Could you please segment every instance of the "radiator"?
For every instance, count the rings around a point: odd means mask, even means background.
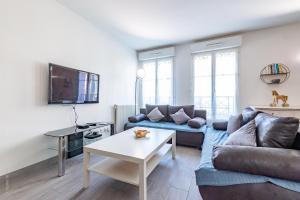
[[[115,133],[119,133],[123,131],[124,130],[124,126],[127,121],[128,123],[128,117],[134,115],[135,113],[135,106],[133,105],[114,105],[114,113],[115,129]]]

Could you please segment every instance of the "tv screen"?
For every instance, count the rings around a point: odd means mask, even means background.
[[[99,103],[99,88],[100,76],[97,74],[84,71],[61,66],[55,64],[49,63],[49,83],[48,104],[74,104],[95,103]]]

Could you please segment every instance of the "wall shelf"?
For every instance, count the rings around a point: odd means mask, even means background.
[[[280,84],[284,82],[288,79],[290,75],[290,71],[288,67],[286,65],[279,63],[275,63],[268,65],[263,68],[260,73],[260,79],[267,84]]]

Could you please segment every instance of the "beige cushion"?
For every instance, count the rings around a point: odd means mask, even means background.
[[[159,111],[158,107],[154,108],[147,116],[150,120],[150,121],[155,122],[157,122],[164,118],[164,115]]]
[[[185,113],[183,108],[180,109],[180,110],[175,113],[170,115],[170,116],[175,123],[177,124],[181,124],[185,123],[189,120],[192,119]]]
[[[243,126],[239,129],[231,134],[229,136],[225,142],[224,145],[230,145],[249,146],[257,146],[256,139],[256,127],[255,120],[251,120],[250,122]]]

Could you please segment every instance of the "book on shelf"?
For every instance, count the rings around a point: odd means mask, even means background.
[[[270,74],[277,74],[284,73],[284,68],[282,64],[276,63],[274,64],[272,64],[268,66],[268,68],[267,73]]]
[[[284,73],[283,70],[282,64],[279,64],[279,73]]]

